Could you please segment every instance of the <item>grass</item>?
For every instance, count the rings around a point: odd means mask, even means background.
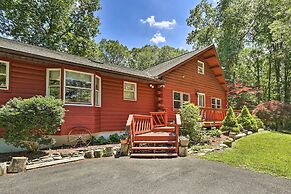
[[[202,158],[215,161],[219,161],[235,166],[244,167],[248,169],[260,172],[266,173],[277,176],[282,176],[291,179],[291,135],[277,132],[263,132],[261,133],[257,133],[238,140],[234,143],[233,148],[227,149],[223,152],[217,152],[208,154],[202,157]]]

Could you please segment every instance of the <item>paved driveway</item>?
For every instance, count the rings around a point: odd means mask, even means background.
[[[263,174],[257,173],[242,169],[227,166],[221,163],[205,161],[189,157],[187,158],[165,159],[137,159],[121,158],[119,159],[109,158],[86,160],[74,163],[34,170],[24,173],[0,177],[0,193],[15,193],[19,194],[34,193],[47,193],[51,194],[58,193],[131,193],[156,193],[160,194],[167,193],[209,193],[213,194],[218,193],[233,193],[237,194],[242,193],[273,193],[277,194],[282,193],[291,193],[291,181],[283,178],[278,178]]]

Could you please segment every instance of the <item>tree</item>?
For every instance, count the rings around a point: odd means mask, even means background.
[[[236,118],[235,114],[232,107],[230,107],[227,112],[225,117],[222,123],[222,125],[220,129],[221,131],[238,132],[240,131],[239,125]]]
[[[45,97],[37,96],[27,99],[23,100],[19,98],[14,98],[7,102],[0,110],[0,127],[5,129],[4,139],[8,143],[13,145],[17,147],[24,147],[30,151],[37,151],[41,143],[46,145],[52,143],[52,139],[48,136],[56,133],[59,127],[63,122],[65,112],[64,105],[62,101],[53,97]]]
[[[108,64],[113,64],[121,66],[129,66],[130,52],[127,47],[121,44],[117,41],[111,40],[102,39],[99,43],[98,47],[100,52],[99,57],[99,58],[105,62],[110,63]]]
[[[236,84],[239,83],[255,88],[260,91],[256,95],[256,103],[267,101],[274,99],[280,101],[291,102],[291,66],[289,61],[291,52],[290,29],[290,20],[291,16],[290,1],[286,0],[280,0],[276,1],[270,0],[219,0],[217,6],[213,6],[208,0],[203,0],[191,11],[186,23],[194,29],[188,34],[187,43],[191,45],[195,48],[204,46],[210,43],[216,43],[221,62],[228,83]],[[238,103],[239,99],[235,101]]]
[[[84,56],[92,57],[96,56],[97,50],[97,45],[94,39],[99,32],[98,27],[100,23],[99,18],[93,14],[100,9],[99,0],[19,0],[4,0],[0,2],[0,34],[7,36],[22,42],[59,51],[64,51],[73,54]]]
[[[238,124],[242,126],[242,128],[246,130],[250,130],[254,132],[257,132],[258,129],[256,120],[255,119],[251,114],[248,109],[247,106],[243,106],[243,108],[238,117],[237,118]]]

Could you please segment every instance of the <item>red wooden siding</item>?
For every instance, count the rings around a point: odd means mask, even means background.
[[[156,110],[156,107],[154,89],[150,88],[148,83],[137,82],[137,101],[127,101],[123,100],[123,81],[131,81],[129,80],[124,80],[113,77],[105,76],[93,70],[65,65],[50,65],[38,64],[2,58],[0,60],[11,62],[10,63],[10,78],[9,91],[0,90],[0,105],[5,104],[10,98],[17,97],[28,98],[37,95],[46,95],[46,68],[61,68],[63,73],[64,69],[69,69],[83,72],[92,73],[101,77],[101,107],[89,106],[65,106],[67,111],[65,117],[65,123],[62,125],[60,135],[65,135],[70,132],[70,128],[78,126],[86,127],[90,129],[92,133],[104,131],[111,131],[124,130],[128,114],[133,113],[147,113]],[[0,136],[4,131],[0,129]]]
[[[173,91],[184,92],[190,94],[190,101],[197,105],[197,92],[201,93],[205,93],[206,101],[206,107],[211,107],[211,97],[222,98],[222,108],[226,108],[227,102],[227,94],[223,87],[219,83],[217,79],[212,71],[209,67],[207,62],[205,62],[205,66],[204,75],[198,74],[197,69],[197,63],[198,57],[191,60],[165,75],[163,79],[165,82],[165,86],[163,90],[163,102],[165,109],[169,112],[169,116],[172,118],[174,116],[173,101]]]

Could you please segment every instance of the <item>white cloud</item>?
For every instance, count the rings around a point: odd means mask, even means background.
[[[162,36],[160,32],[158,32],[155,34],[154,35],[150,40],[152,42],[156,44],[162,43],[166,42],[166,38],[163,36]]]
[[[156,27],[162,29],[173,29],[173,28],[176,24],[176,22],[174,18],[172,21],[163,21],[159,22],[155,21],[155,16],[151,16],[146,19],[145,20],[141,19],[140,18],[140,22],[141,22],[145,24],[147,23],[151,26],[149,27]]]

